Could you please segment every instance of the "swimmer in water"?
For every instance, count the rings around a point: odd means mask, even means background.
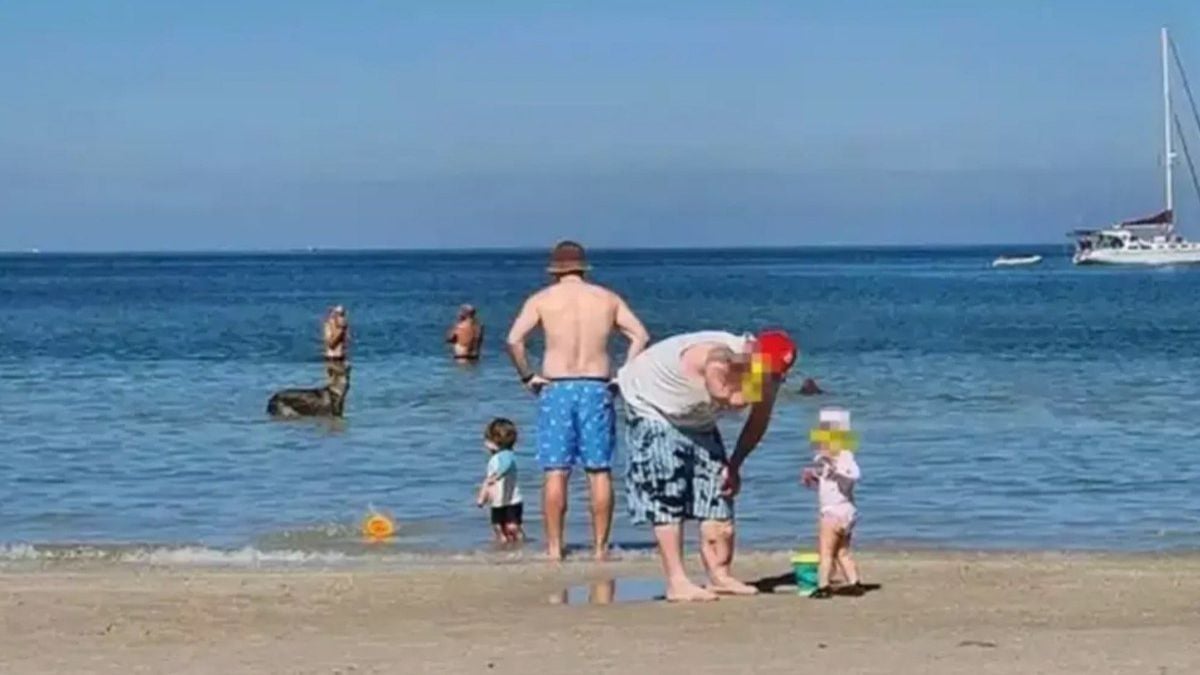
[[[471,362],[479,359],[481,346],[483,338],[483,325],[478,320],[475,308],[467,303],[459,307],[458,316],[454,325],[447,331],[446,340],[452,347],[453,358],[460,362]]]
[[[811,396],[823,394],[824,392],[813,378],[806,378],[803,382],[799,392],[802,396]]]
[[[323,325],[323,353],[328,387],[332,389],[345,390],[349,373],[347,363],[348,357],[349,331],[347,313],[343,305],[337,305],[330,310]]]

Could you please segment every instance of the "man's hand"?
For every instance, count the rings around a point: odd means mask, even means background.
[[[538,395],[545,386],[549,384],[549,380],[539,375],[535,374],[523,385],[532,393]]]
[[[721,495],[731,499],[737,496],[741,486],[740,469],[727,464],[722,471],[722,482]]]

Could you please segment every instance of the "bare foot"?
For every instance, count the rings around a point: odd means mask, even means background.
[[[731,577],[724,577],[726,578],[711,581],[708,587],[717,594],[744,596],[757,595],[760,591],[753,586],[749,585]]]
[[[677,583],[668,582],[666,593],[666,598],[668,602],[704,602],[715,601],[719,599],[716,593],[696,585],[689,580],[684,580]]]
[[[609,550],[607,546],[603,547],[594,549],[594,560],[597,562],[606,562],[610,560],[610,554]]]

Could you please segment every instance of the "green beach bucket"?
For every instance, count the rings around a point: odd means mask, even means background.
[[[818,584],[818,573],[819,557],[817,553],[805,552],[794,555],[791,560],[793,567],[795,579],[799,595],[808,596],[817,590]]]

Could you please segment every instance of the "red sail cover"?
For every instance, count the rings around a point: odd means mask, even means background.
[[[1121,225],[1163,225],[1173,223],[1173,210],[1165,210],[1161,212],[1147,217],[1122,222]]]

